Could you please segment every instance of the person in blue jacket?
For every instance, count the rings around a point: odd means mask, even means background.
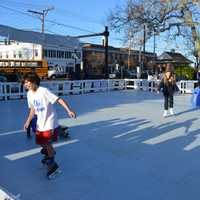
[[[194,88],[192,97],[192,101],[191,104],[192,102],[192,107],[195,108],[200,108],[200,79],[197,83],[197,86]]]

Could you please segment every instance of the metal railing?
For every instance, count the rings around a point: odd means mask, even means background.
[[[119,90],[130,89],[148,91],[153,92],[157,91],[157,88],[160,81],[158,80],[135,79],[109,79],[107,80],[103,79],[101,80],[90,80],[62,81],[45,81],[41,82],[41,86],[47,87],[48,88],[54,93],[60,96],[62,95],[66,95],[81,94],[95,92],[103,92],[115,90]],[[3,100],[15,99],[26,98],[26,91],[22,84],[21,83],[11,82],[0,82],[0,99]],[[195,87],[197,83],[197,81],[181,81],[177,83],[177,84],[182,94],[183,93],[192,93],[192,92]]]

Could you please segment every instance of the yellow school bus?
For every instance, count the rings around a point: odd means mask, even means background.
[[[48,64],[46,60],[17,60],[1,59],[0,62],[0,73],[9,74],[11,73],[20,74],[22,75],[28,72],[36,72],[40,78],[44,78],[47,77],[48,73]]]

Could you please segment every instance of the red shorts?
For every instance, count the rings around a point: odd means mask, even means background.
[[[53,130],[42,131],[38,131],[37,129],[36,134],[36,143],[40,145],[45,145],[53,142],[58,140],[58,130],[57,128]]]

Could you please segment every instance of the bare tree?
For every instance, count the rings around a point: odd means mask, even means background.
[[[189,46],[194,48],[192,52],[195,57],[197,61],[199,61],[200,55],[200,16],[200,0],[128,0],[125,6],[117,7],[111,11],[109,17],[108,15],[108,20],[112,29],[118,32],[124,32],[127,40],[131,37],[134,40],[140,41],[145,27],[147,35],[146,40],[152,37],[154,33],[168,32],[173,37],[183,37],[184,41],[186,39]]]

